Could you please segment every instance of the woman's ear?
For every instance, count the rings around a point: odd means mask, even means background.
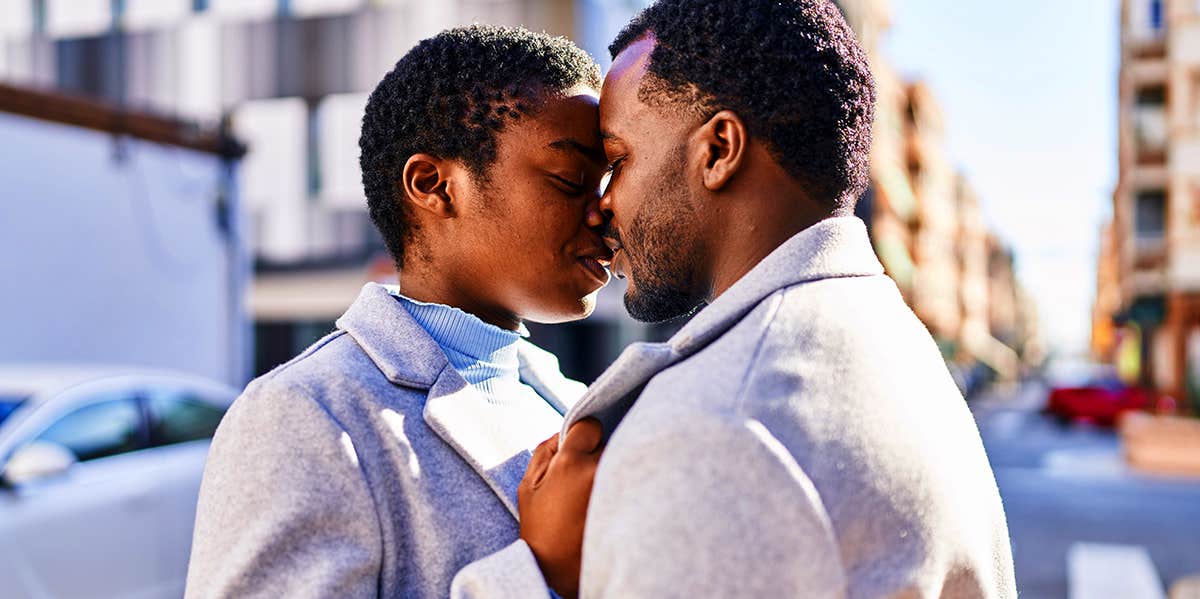
[[[726,186],[741,167],[747,151],[748,133],[745,124],[732,110],[723,110],[718,112],[699,128],[697,132],[703,158],[703,183],[708,190],[716,191]]]
[[[425,211],[439,218],[451,218],[455,216],[454,187],[452,180],[453,174],[456,170],[450,162],[424,153],[412,155],[406,162],[402,175],[402,182],[405,199],[417,208]]]

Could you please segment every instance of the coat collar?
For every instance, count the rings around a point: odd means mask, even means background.
[[[369,282],[362,290],[358,298],[337,322],[337,326],[351,335],[391,383],[427,392],[422,414],[425,422],[481,476],[513,516],[517,517],[516,490],[530,457],[530,440],[519,422],[496,422],[488,415],[495,412],[495,405],[462,378],[454,369],[439,346],[383,286]],[[562,377],[554,356],[522,340],[518,347],[522,381],[531,386],[559,413],[564,413],[584,391],[583,386]]]
[[[449,363],[440,347],[387,290],[384,286],[374,283],[367,283],[351,306],[336,322],[337,328],[346,331],[359,345],[387,378],[395,384],[418,389],[429,389]]]
[[[590,387],[588,391],[568,413],[564,421],[563,434],[571,424],[585,417],[596,417],[603,424],[606,435],[612,431],[636,399],[644,385],[659,372],[702,349],[732,327],[764,299],[779,290],[800,283],[835,278],[881,275],[884,271],[874,252],[864,223],[856,217],[834,217],[822,221],[798,233],[779,246],[665,343],[636,343],[627,348],[621,355]]]
[[[885,272],[873,250],[864,222],[855,216],[825,219],[796,234],[778,247],[708,306],[702,310],[668,342],[676,352],[687,355],[705,346],[739,321],[765,298],[780,289],[804,282],[835,278],[881,275]]]

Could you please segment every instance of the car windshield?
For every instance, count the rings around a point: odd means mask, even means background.
[[[0,395],[0,423],[2,423],[25,401],[26,397],[20,397]]]

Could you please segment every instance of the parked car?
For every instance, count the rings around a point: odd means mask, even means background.
[[[68,597],[142,598],[179,597],[183,594],[198,492],[211,435],[238,391],[228,386],[186,374],[115,367],[82,366],[0,365],[0,588],[5,599]]]
[[[1155,409],[1160,399],[1155,393],[1127,385],[1120,381],[1110,366],[1086,364],[1069,364],[1059,369],[1049,380],[1051,386],[1045,408],[1046,412],[1057,417],[1064,422],[1085,422],[1105,427],[1113,427],[1123,412]]]

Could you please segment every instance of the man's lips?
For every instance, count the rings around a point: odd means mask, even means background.
[[[614,276],[622,280],[626,278],[625,271],[623,267],[623,261],[619,259],[624,258],[624,252],[622,247],[619,247],[613,251],[613,257],[610,266],[610,270]]]
[[[623,245],[619,239],[613,236],[606,234],[602,236],[603,241],[608,248],[614,252],[615,252],[623,247]]]

